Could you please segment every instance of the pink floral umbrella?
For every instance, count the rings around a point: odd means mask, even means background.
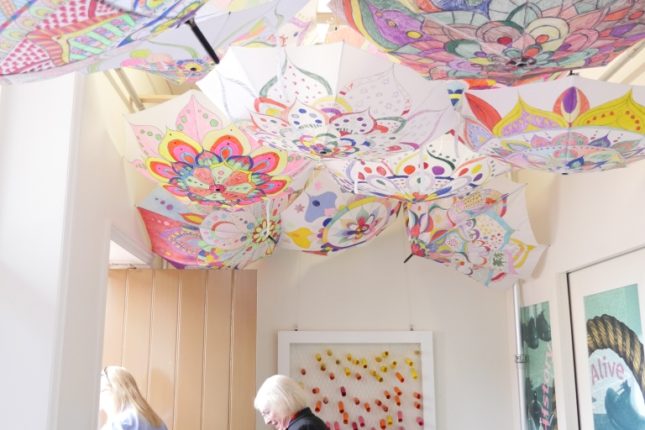
[[[635,0],[599,1],[557,0],[552,1],[528,0],[450,1],[436,0],[399,1],[379,0],[334,0],[331,4],[332,10],[350,25],[382,50],[431,79],[491,78],[503,83],[513,83],[527,77],[572,69],[605,65],[625,49],[645,37],[644,3]]]
[[[153,252],[180,268],[190,267],[201,268],[224,268],[241,269],[251,263],[272,253],[280,236],[280,214],[288,203],[288,196],[284,195],[268,201],[262,201],[239,208],[217,208],[208,210],[202,206],[184,204],[162,188],[156,188],[138,208],[149,235]]]
[[[621,167],[645,157],[645,88],[585,79],[573,76],[555,81],[525,85],[517,87],[485,90],[467,90],[460,108],[464,119],[461,136],[470,148],[482,154],[504,161],[520,168],[529,168],[562,173],[588,172]]]
[[[457,117],[450,103],[446,82],[428,82],[410,70],[356,48],[342,44],[256,50],[233,47],[216,70],[198,84],[217,106],[234,118],[250,119],[252,124],[246,131],[269,146],[300,153],[315,159],[351,157],[365,159],[412,151],[428,140],[440,135],[454,126]]]
[[[251,137],[242,132],[235,124],[226,124],[222,116],[200,92],[190,91],[181,96],[150,109],[126,117],[131,129],[128,135],[126,158],[141,171],[184,202],[190,202],[209,207],[250,205],[286,193],[292,193],[303,188],[312,167],[303,156],[265,147]]]
[[[527,214],[522,184],[517,184],[499,177],[478,188],[466,196],[454,197],[428,202],[422,202],[409,204],[407,230],[411,245],[412,255],[420,256],[431,259],[466,275],[487,286],[499,286],[511,284],[515,279],[530,277],[545,247],[536,243]]]

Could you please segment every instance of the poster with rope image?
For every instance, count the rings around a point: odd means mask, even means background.
[[[590,386],[591,390],[594,430],[645,430],[645,405],[643,399],[645,388],[645,370],[643,360],[643,347],[642,324],[639,303],[639,290],[637,284],[633,284],[589,295],[584,297],[584,308],[586,324]]]
[[[361,332],[281,331],[278,335],[278,372],[290,376],[300,383],[308,394],[310,409],[323,420],[331,430],[358,430],[362,429],[391,430],[432,430],[436,429],[433,365],[432,333],[425,331],[388,331],[384,332],[368,331]]]
[[[524,353],[527,359],[525,377],[525,403],[527,410],[528,430],[554,430],[558,428],[556,408],[555,386],[551,332],[550,306],[548,302],[543,302],[520,308],[521,332],[523,343]]]

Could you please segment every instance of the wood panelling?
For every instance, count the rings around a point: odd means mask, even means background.
[[[167,425],[169,430],[254,429],[255,419],[252,402],[255,390],[256,271],[150,270],[132,269],[128,270],[111,270],[109,275],[103,357],[104,365],[123,365],[133,373],[142,392]]]
[[[235,383],[231,384],[230,399],[231,422],[230,429],[253,429],[255,425],[255,414],[247,413],[253,410],[253,402],[255,391],[255,361],[256,321],[257,304],[256,295],[256,272],[246,271],[248,272],[234,272],[232,317],[233,331],[236,335],[232,337],[232,355],[235,359],[231,366],[231,378]]]

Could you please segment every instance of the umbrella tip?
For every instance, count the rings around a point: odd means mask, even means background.
[[[406,263],[415,255],[412,253],[410,253],[408,257],[405,259],[403,263],[405,264]]]

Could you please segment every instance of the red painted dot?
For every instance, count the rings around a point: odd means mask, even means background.
[[[512,43],[512,38],[507,36],[501,36],[503,37],[499,37],[497,40],[498,43],[504,45],[508,45]]]

